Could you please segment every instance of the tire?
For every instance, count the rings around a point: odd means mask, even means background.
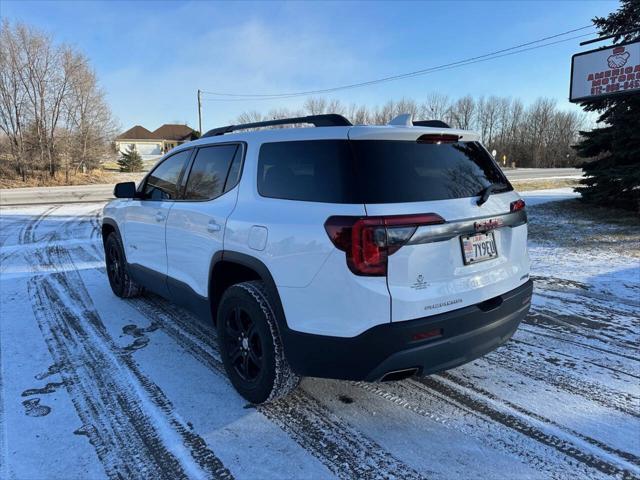
[[[128,267],[120,239],[116,233],[110,233],[105,242],[105,260],[108,278],[112,290],[115,295],[122,298],[129,298],[137,296],[141,294],[143,289],[131,279],[128,271]]]
[[[251,281],[233,285],[226,290],[221,299],[217,315],[218,342],[224,366],[231,382],[240,395],[253,404],[258,404],[275,400],[285,396],[297,387],[300,379],[291,369],[284,355],[273,307],[263,283],[258,281]]]

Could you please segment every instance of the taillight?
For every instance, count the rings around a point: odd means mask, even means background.
[[[427,214],[367,217],[332,216],[325,223],[325,230],[336,248],[346,252],[347,263],[351,271],[357,275],[376,276],[383,276],[387,274],[387,258],[408,242],[419,226],[445,223],[444,219],[436,213]]]
[[[510,203],[510,212],[515,212],[524,209],[526,205],[524,201],[525,200],[520,199]]]

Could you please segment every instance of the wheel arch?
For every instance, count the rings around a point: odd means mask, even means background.
[[[119,237],[122,243],[123,239],[116,221],[110,218],[104,218],[102,222],[101,232],[102,236],[103,246],[106,241],[108,235],[115,232]]]
[[[288,329],[285,314],[276,284],[267,266],[260,260],[255,257],[238,252],[225,250],[217,252],[212,258],[210,269],[208,291],[214,323],[216,319],[217,307],[224,292],[229,286],[243,281],[258,280],[262,281],[273,303],[274,312],[282,336]]]

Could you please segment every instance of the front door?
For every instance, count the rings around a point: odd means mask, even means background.
[[[183,198],[175,204],[169,213],[166,232],[169,286],[174,296],[180,296],[181,290],[186,288],[187,293],[195,293],[200,297],[208,297],[208,287],[210,262],[215,252],[222,251],[226,221],[236,205],[243,152],[243,144],[222,144],[199,148],[196,152],[186,183]]]
[[[192,151],[192,149],[181,151],[161,161],[145,179],[139,190],[141,198],[132,200],[126,214],[125,227],[125,249],[128,263],[136,270],[165,277],[167,273],[167,265],[165,232],[166,220],[179,194],[181,182]]]

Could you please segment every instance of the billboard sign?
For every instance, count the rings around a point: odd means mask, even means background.
[[[572,60],[570,87],[570,102],[580,102],[620,94],[640,94],[640,40],[623,44],[580,53],[573,55]]]

